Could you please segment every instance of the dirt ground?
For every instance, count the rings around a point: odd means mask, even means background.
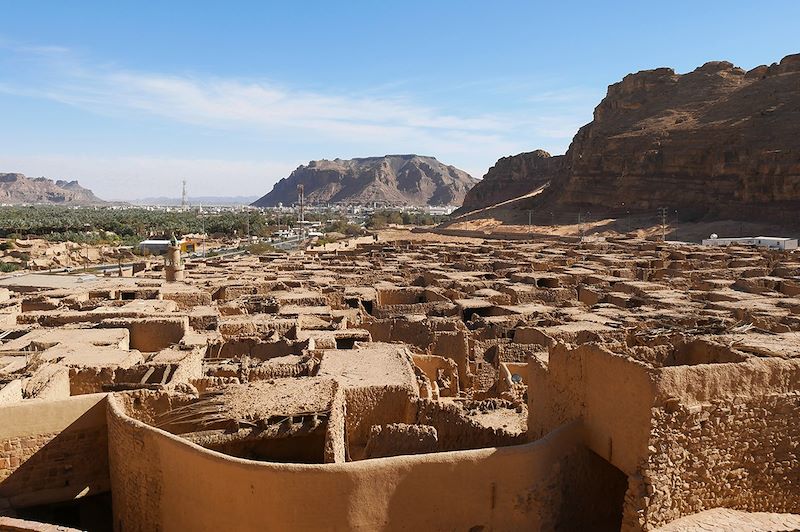
[[[766,235],[773,236],[785,236],[785,228],[771,225],[727,220],[695,223],[683,222],[668,224],[663,227],[658,223],[653,223],[652,219],[631,218],[625,219],[605,219],[589,221],[581,224],[553,225],[508,225],[493,218],[460,221],[447,225],[448,229],[478,231],[490,234],[495,233],[541,234],[563,236],[601,236],[605,237],[627,235],[642,238],[661,238],[663,233],[667,240],[699,243],[703,239],[714,233],[721,237],[754,236]]]

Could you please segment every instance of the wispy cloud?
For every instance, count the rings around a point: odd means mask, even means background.
[[[16,62],[22,75],[0,75],[0,92],[36,97],[58,102],[94,113],[120,118],[148,116],[163,120],[205,128],[246,132],[272,140],[342,146],[357,147],[362,155],[404,151],[430,154],[480,175],[500,156],[541,147],[558,152],[563,151],[577,128],[592,112],[584,99],[591,97],[577,90],[564,94],[553,91],[543,91],[537,95],[518,95],[522,109],[516,111],[474,113],[466,109],[446,112],[440,107],[421,103],[410,94],[396,91],[409,90],[408,83],[387,84],[350,93],[334,89],[328,91],[308,90],[269,80],[240,79],[135,71],[112,64],[98,64],[87,61],[68,49],[56,46],[19,46],[0,42],[0,52]]]

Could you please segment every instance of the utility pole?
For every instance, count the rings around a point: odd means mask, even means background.
[[[200,205],[200,215],[201,223],[202,239],[203,237],[202,244],[202,255],[205,260],[206,257],[206,242],[205,221],[205,217],[202,209],[202,205]]]
[[[531,233],[532,219],[532,210],[528,210],[528,232]]]
[[[300,207],[299,214],[300,236],[300,240],[304,240],[304,186],[303,184],[298,184],[297,189],[299,196],[299,201]]]
[[[582,218],[582,214],[580,211],[578,214],[578,223],[580,227],[581,241],[583,241],[584,240],[585,232]]]
[[[662,240],[662,242],[666,241],[666,218],[667,208],[665,207],[661,207],[658,209],[661,217]]]
[[[181,206],[181,210],[185,212],[187,205],[187,182],[184,178],[184,180],[182,180],[182,189]]]
[[[675,223],[676,225],[674,233],[675,233],[674,238],[674,240],[678,241],[679,240],[678,235],[678,212],[676,208],[675,213]]]

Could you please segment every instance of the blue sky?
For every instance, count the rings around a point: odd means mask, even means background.
[[[747,69],[800,51],[800,1],[541,2],[483,1],[221,2],[0,1],[0,170],[79,181],[107,200],[179,194],[181,178],[189,182],[190,195],[256,195],[268,192],[277,180],[311,159],[406,153],[431,155],[480,177],[500,157],[539,148],[563,154],[577,128],[588,121],[608,86],[630,72],[667,65],[685,73],[710,60],[729,60]]]

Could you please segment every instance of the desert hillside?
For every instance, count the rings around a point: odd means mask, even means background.
[[[297,186],[303,184],[306,202],[310,204],[336,203],[367,204],[374,202],[398,205],[434,206],[439,205],[461,205],[467,192],[477,181],[467,173],[453,166],[443,164],[433,157],[414,155],[388,155],[380,157],[357,158],[348,160],[339,159],[314,161],[299,167],[289,176],[276,183],[273,190],[252,204],[261,207],[276,206],[279,202],[289,206],[297,201]]]
[[[43,204],[86,205],[101,204],[105,202],[95,196],[91,190],[81,187],[77,181],[67,181],[59,180],[55,181],[42,177],[30,178],[18,173],[0,173],[0,204]]]

